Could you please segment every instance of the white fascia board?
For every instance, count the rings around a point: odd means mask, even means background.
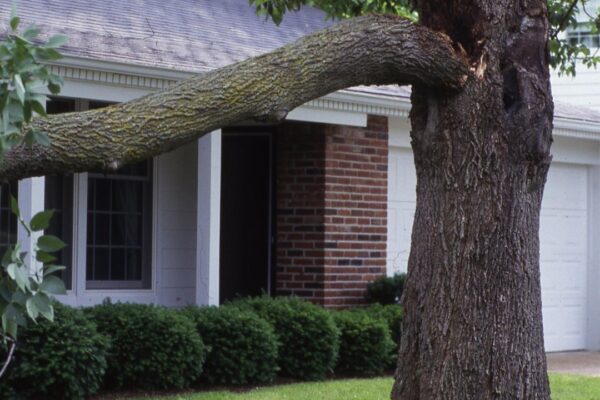
[[[325,110],[317,107],[305,106],[300,106],[289,113],[286,118],[288,120],[308,122],[332,124],[344,125],[362,127],[367,127],[367,117],[366,113],[344,111],[338,110]]]
[[[117,73],[168,80],[182,80],[195,75],[195,73],[164,68],[151,67],[120,62],[95,60],[81,57],[65,56],[59,60],[50,62],[50,65],[79,68],[112,73]]]
[[[578,120],[561,117],[555,117],[554,122],[554,134],[558,136],[570,137],[589,140],[600,141],[600,123],[590,121]]]

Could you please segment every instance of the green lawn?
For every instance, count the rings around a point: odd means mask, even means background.
[[[315,383],[294,384],[254,390],[242,393],[218,392],[208,392],[193,394],[177,395],[165,397],[138,397],[138,399],[169,400],[353,400],[388,400],[392,382],[392,378],[378,378],[374,379],[330,381]],[[600,378],[591,378],[575,376],[551,374],[552,400],[600,400]]]

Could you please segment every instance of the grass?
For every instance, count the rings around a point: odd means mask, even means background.
[[[388,400],[392,382],[392,378],[376,378],[372,379],[343,380],[285,385],[253,390],[242,393],[233,393],[224,391],[183,394],[161,397],[139,397],[135,399],[170,400]],[[600,378],[592,378],[579,376],[550,374],[552,394],[552,400],[600,400]]]

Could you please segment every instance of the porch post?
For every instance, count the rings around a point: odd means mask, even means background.
[[[45,177],[35,177],[22,180],[18,182],[18,201],[21,217],[28,223],[35,214],[44,210],[45,190]],[[25,261],[32,271],[37,271],[43,265],[36,261],[33,252],[33,245],[34,241],[32,239],[41,236],[42,232],[34,232],[30,238],[24,228],[18,223],[17,239],[22,246],[22,251],[28,252]]]
[[[221,131],[217,130],[200,138],[198,142],[198,169],[197,198],[197,241],[196,264],[196,305],[219,305],[219,280],[220,224],[221,178]]]

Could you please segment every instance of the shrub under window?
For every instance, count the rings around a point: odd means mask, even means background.
[[[86,309],[86,313],[96,322],[99,331],[109,336],[112,342],[112,349],[108,357],[108,368],[105,382],[106,388],[167,389],[178,389],[188,387],[199,378],[207,353],[207,349],[197,332],[193,323],[175,310],[150,305],[117,303],[105,303],[98,306]]]

